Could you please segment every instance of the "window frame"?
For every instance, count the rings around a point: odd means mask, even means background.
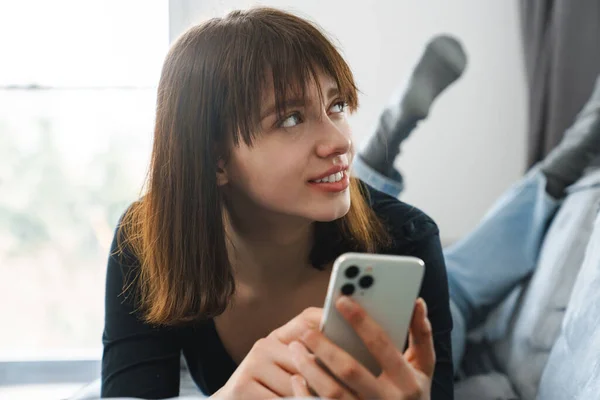
[[[8,386],[18,386],[48,384],[79,384],[83,387],[99,379],[101,374],[101,357],[88,356],[77,358],[62,358],[54,356],[44,358],[35,357],[27,359],[0,359],[0,388]],[[129,86],[116,86],[112,85],[94,86],[87,85],[70,87],[51,85],[40,85],[36,83],[14,84],[8,84],[0,85],[0,91],[33,91],[90,90],[141,90],[156,89],[156,86],[135,85]],[[177,33],[173,31],[173,17],[177,20],[183,18],[185,14],[183,13],[187,8],[187,0],[167,0],[168,6],[166,10],[168,19],[167,23],[168,27],[167,32],[169,44],[173,41]]]

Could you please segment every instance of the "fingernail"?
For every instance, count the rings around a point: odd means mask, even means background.
[[[296,383],[297,384],[302,386],[305,387],[307,386],[307,382],[306,381],[302,376],[298,375],[293,375],[292,378]]]
[[[419,300],[422,306],[425,316],[426,318],[427,316],[428,311],[427,309],[427,305],[423,298],[419,298]]]
[[[339,307],[342,312],[349,313],[353,311],[354,307],[354,303],[349,297],[345,296],[341,296],[338,301],[338,305]]]

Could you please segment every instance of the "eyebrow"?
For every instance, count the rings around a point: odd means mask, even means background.
[[[307,105],[304,99],[296,97],[297,98],[291,98],[287,99],[283,105],[283,110],[291,108],[304,107]],[[271,115],[276,112],[276,104],[272,104],[261,114],[260,118],[261,120]],[[326,97],[327,100],[340,94],[340,92],[337,86],[333,86],[328,89]]]

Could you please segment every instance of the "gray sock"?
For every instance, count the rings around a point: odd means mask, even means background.
[[[564,197],[566,188],[577,181],[582,175],[587,167],[600,157],[600,76],[596,82],[595,87],[591,96],[571,127],[567,129],[561,142],[541,163],[541,170],[545,175],[548,181],[546,190],[552,196],[558,198]]]
[[[427,117],[430,108],[435,99],[439,95],[452,83],[460,77],[466,66],[466,56],[460,43],[450,36],[442,35],[434,38],[428,43],[405,88],[395,94],[380,116],[378,125],[374,134],[361,153],[362,157],[367,164],[386,176],[393,167],[394,161],[399,152],[400,143],[406,139],[419,122]]]

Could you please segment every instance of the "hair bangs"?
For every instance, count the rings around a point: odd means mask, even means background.
[[[351,113],[358,108],[358,92],[351,70],[339,52],[324,35],[317,26],[309,22],[275,10],[262,8],[249,10],[244,13],[234,12],[225,19],[228,23],[236,25],[238,38],[223,64],[233,67],[228,80],[237,82],[231,88],[228,107],[231,112],[230,124],[227,129],[231,134],[234,145],[238,145],[241,138],[248,145],[252,145],[253,141],[260,130],[261,110],[267,93],[274,93],[275,111],[278,117],[282,118],[286,111],[286,105],[290,99],[299,99],[307,102],[307,88],[313,83],[317,85],[320,101],[323,102],[323,92],[318,79],[319,72],[333,78],[339,92],[339,97],[348,104]]]

